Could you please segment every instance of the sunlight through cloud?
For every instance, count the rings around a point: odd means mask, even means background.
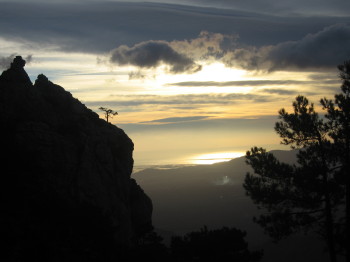
[[[197,81],[206,82],[216,83],[217,82],[232,81],[249,80],[246,77],[247,71],[239,69],[231,68],[226,67],[224,64],[218,62],[205,65],[203,65],[202,70],[194,74],[180,74],[176,75],[163,73],[164,74],[159,74],[155,80],[157,87],[167,94],[180,94],[207,93],[244,93],[249,91],[250,89],[246,87],[219,87],[215,84],[206,86],[193,86],[187,87],[181,86],[177,86],[176,83]]]

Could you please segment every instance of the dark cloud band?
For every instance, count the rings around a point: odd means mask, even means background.
[[[163,41],[146,41],[148,42],[143,42],[130,47],[123,45],[111,51],[110,61],[117,64],[122,65],[131,65],[143,68],[153,68],[163,64],[169,65],[171,73],[184,73],[182,72],[193,73],[199,71],[201,68],[201,66],[196,64],[192,59],[175,51],[167,42]]]
[[[250,70],[276,71],[287,70],[316,69],[335,68],[337,65],[350,58],[350,24],[336,24],[326,27],[320,31],[312,34],[308,34],[300,40],[283,42],[276,45],[265,46],[258,48],[253,47],[236,49],[226,55],[225,60],[226,64],[232,66],[238,66]]]
[[[55,48],[62,51],[73,51],[99,54],[107,52],[118,46],[125,45],[131,46],[151,39],[168,41],[181,40],[195,38],[202,30],[228,35],[240,35],[240,43],[246,45],[253,45],[259,47],[266,45],[273,45],[293,39],[297,39],[312,31],[320,30],[330,24],[349,22],[349,17],[329,16],[318,17],[314,19],[300,16],[295,17],[289,16],[287,17],[254,13],[249,13],[233,9],[207,8],[198,6],[172,5],[158,3],[112,2],[105,2],[67,1],[58,1],[54,4],[43,0],[42,3],[9,1],[2,2],[0,13],[1,37],[10,40],[31,43],[41,49],[45,47]]]

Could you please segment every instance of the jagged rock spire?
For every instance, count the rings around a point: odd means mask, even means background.
[[[26,62],[22,57],[23,56],[16,56],[11,64],[10,68],[8,70],[4,71],[0,77],[0,81],[9,82],[15,82],[24,84],[26,86],[32,86],[32,83],[28,75],[24,69]]]
[[[47,85],[49,83],[49,79],[43,74],[39,74],[37,77],[36,82],[35,80],[35,85],[40,85],[42,84]]]
[[[19,69],[24,68],[24,67],[26,63],[26,61],[21,57],[23,56],[16,56],[11,64],[11,67],[9,68],[14,69]]]

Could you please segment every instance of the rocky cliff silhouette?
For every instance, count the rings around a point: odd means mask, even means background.
[[[102,119],[61,87],[50,82],[46,76],[40,74],[33,85],[24,69],[25,61],[18,55],[8,70],[4,71],[0,77],[0,109],[1,179],[2,209],[1,234],[6,243],[4,256],[10,261],[19,261],[26,260],[30,257],[45,261],[57,260],[74,261],[105,261],[111,258],[116,246],[129,246],[140,236],[151,229],[152,201],[130,176],[133,168],[133,142],[122,130]]]

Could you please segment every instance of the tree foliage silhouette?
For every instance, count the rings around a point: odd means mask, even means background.
[[[231,261],[242,262],[259,261],[262,257],[262,251],[249,251],[247,242],[243,239],[247,234],[239,229],[224,227],[220,229],[210,230],[205,226],[198,231],[191,232],[182,237],[173,237],[171,243],[171,252],[176,261]]]
[[[247,193],[259,207],[267,209],[268,213],[254,219],[276,241],[300,230],[308,231],[313,230],[325,237],[331,262],[337,261],[337,253],[346,252],[346,261],[349,262],[349,254],[345,250],[350,250],[349,243],[349,195],[350,135],[350,60],[339,66],[342,83],[341,89],[343,93],[335,95],[334,101],[323,98],[320,102],[326,112],[325,117],[320,117],[306,97],[299,95],[293,103],[294,113],[288,113],[284,108],[279,111],[280,121],[275,124],[275,130],[282,139],[281,143],[299,149],[297,156],[297,165],[291,165],[279,162],[273,155],[262,148],[253,147],[246,155],[246,161],[253,168],[254,174],[248,173],[245,178],[244,187]]]
[[[115,111],[111,109],[103,107],[99,107],[100,110],[103,111],[104,111],[106,121],[109,122],[109,118],[113,118],[114,115],[118,115],[118,112]]]
[[[340,240],[344,243],[344,250],[350,250],[350,172],[350,59],[337,67],[340,72],[340,77],[342,81],[341,89],[342,93],[335,95],[334,102],[325,98],[321,100],[321,103],[327,111],[326,117],[328,121],[329,128],[332,130],[328,135],[334,140],[334,153],[337,157],[337,171],[335,174],[337,181],[345,186],[345,200],[346,206],[345,225],[345,229],[341,227],[338,229],[345,233],[342,235]],[[346,252],[346,261],[350,262],[350,253]]]

